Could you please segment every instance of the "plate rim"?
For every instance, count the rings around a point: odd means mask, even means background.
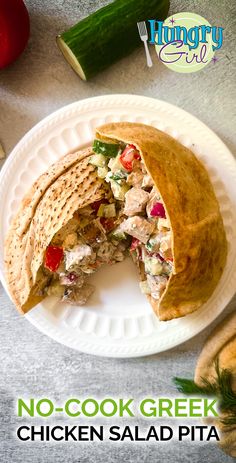
[[[216,133],[204,123],[196,117],[179,107],[165,101],[140,95],[118,94],[111,94],[107,95],[97,96],[76,101],[57,110],[45,117],[35,125],[24,135],[13,149],[2,167],[0,174],[0,184],[9,167],[19,151],[24,149],[26,144],[33,138],[46,130],[50,130],[49,124],[56,124],[58,117],[62,119],[64,114],[77,109],[80,106],[91,104],[91,101],[96,102],[105,101],[107,106],[109,100],[113,100],[117,99],[122,100],[132,100],[141,108],[142,104],[159,106],[172,112],[176,111],[186,117],[190,118],[192,122],[197,124],[199,130],[200,126],[203,130],[207,130],[210,135],[220,147],[224,150],[229,162],[235,170],[235,179],[236,177],[236,161],[229,149]],[[136,352],[129,353],[120,351],[115,354],[107,348],[107,352],[98,352],[97,347],[90,348],[87,342],[87,347],[81,345],[78,347],[73,346],[65,340],[59,339],[59,335],[52,329],[45,329],[41,324],[40,327],[30,315],[35,309],[25,316],[28,320],[42,332],[58,342],[85,353],[107,357],[122,357],[124,358],[139,357],[155,354],[175,347],[194,337],[213,322],[223,311],[234,295],[231,295],[224,304],[224,308],[219,311],[209,320],[200,327],[196,332],[186,333],[186,336],[181,338],[181,341],[178,339],[169,346],[159,347],[157,351],[156,348],[145,350],[137,352],[137,346],[129,346],[132,352],[132,347],[136,347]],[[0,270],[0,278],[5,290],[9,293],[6,287],[4,276]],[[83,112],[86,112],[86,107]],[[123,102],[119,105],[122,106]]]

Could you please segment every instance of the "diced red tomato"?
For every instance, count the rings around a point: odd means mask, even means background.
[[[113,218],[109,218],[101,217],[100,220],[100,222],[106,232],[109,232],[114,229],[115,225],[114,219]]]
[[[59,267],[64,255],[63,248],[56,246],[48,246],[46,250],[45,259],[45,260],[44,264],[46,268],[53,272],[56,272]]]
[[[129,172],[131,172],[133,168],[133,162],[135,159],[139,160],[142,158],[141,157],[138,151],[135,146],[130,144],[129,146],[128,144],[120,156],[120,161],[123,167]]]
[[[100,206],[100,205],[104,204],[108,204],[108,200],[104,198],[104,199],[99,200],[94,202],[94,203],[91,204],[91,207],[96,214],[97,214],[98,210]]]
[[[140,244],[140,240],[136,238],[133,237],[132,240],[130,248],[130,252],[131,251],[137,250],[136,249]]]

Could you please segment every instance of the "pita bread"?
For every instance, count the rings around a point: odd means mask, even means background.
[[[213,383],[217,376],[215,367],[217,358],[218,360],[220,369],[226,369],[232,372],[232,389],[236,395],[236,313],[233,312],[219,325],[214,330],[207,340],[201,353],[198,360],[195,372],[195,382],[200,385],[203,385],[202,377]],[[216,420],[215,424],[217,425],[221,433],[221,438],[219,444],[225,452],[234,457],[236,457],[236,425],[227,426]],[[223,418],[227,417],[225,413]]]
[[[11,224],[5,243],[5,269],[7,285],[11,296],[16,306],[21,313],[25,313],[44,298],[32,294],[39,269],[43,262],[45,250],[50,243],[53,237],[72,217],[77,210],[103,197],[105,192],[103,182],[98,178],[95,167],[88,163],[92,152],[92,148],[67,155],[51,166],[48,171],[38,178],[23,200],[18,211]]]
[[[233,375],[233,389],[236,394],[236,313],[232,313],[219,325],[215,329],[208,338],[198,360],[195,373],[195,380],[197,383],[201,383],[201,376],[212,382],[216,379],[215,362],[218,357],[220,368],[229,369]]]
[[[227,246],[225,231],[217,200],[207,172],[204,167],[192,152],[170,136],[152,127],[141,124],[124,122],[106,124],[97,129],[96,137],[104,141],[119,141],[136,146],[139,151],[148,172],[161,195],[171,225],[174,263],[174,270],[169,280],[165,291],[159,302],[149,296],[152,307],[161,320],[168,320],[186,315],[196,310],[209,299],[217,285],[222,274],[226,262]]]

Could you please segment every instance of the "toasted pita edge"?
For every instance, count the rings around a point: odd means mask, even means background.
[[[202,381],[201,378],[205,378],[209,380],[214,380],[216,376],[215,365],[216,359],[218,359],[220,368],[232,368],[232,364],[234,364],[234,370],[233,372],[236,376],[236,313],[232,312],[219,324],[216,327],[207,339],[200,355],[198,359],[195,371],[195,381],[200,385]],[[228,355],[221,355],[225,352]],[[233,361],[235,356],[235,362]]]

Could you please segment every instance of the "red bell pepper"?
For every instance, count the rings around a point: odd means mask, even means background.
[[[46,250],[45,259],[45,260],[44,264],[46,268],[53,272],[56,272],[59,267],[64,255],[64,253],[63,248],[56,246],[48,246]]]
[[[135,159],[140,160],[141,158],[141,157],[138,151],[134,145],[127,145],[126,147],[120,156],[120,161],[123,167],[129,172],[131,172],[133,168],[133,162]]]

